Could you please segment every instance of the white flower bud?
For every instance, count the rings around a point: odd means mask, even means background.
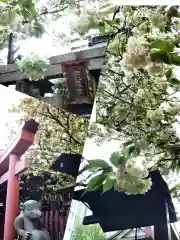
[[[136,92],[136,97],[142,99],[147,96],[146,95],[146,94],[144,89],[139,89],[137,93]]]
[[[160,109],[156,109],[155,111],[151,110],[148,110],[147,113],[147,118],[151,119],[153,121],[159,121],[164,120],[164,118],[163,111]]]
[[[155,81],[154,81],[158,88],[159,88],[163,90],[165,90],[168,86],[168,81],[167,83],[166,78],[156,78]]]
[[[170,115],[174,116],[172,115],[177,115],[180,111],[180,104],[176,104],[176,105],[168,107],[167,111]]]
[[[144,68],[147,64],[149,61],[149,53],[150,49],[149,48],[149,44],[146,39],[142,36],[138,37],[130,37],[128,41],[127,48],[127,52],[123,54],[124,61],[124,65],[130,70],[134,68],[138,69],[140,68]]]

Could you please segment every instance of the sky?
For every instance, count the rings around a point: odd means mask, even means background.
[[[45,32],[42,37],[43,38],[38,39],[33,37],[27,39],[21,40],[16,43],[20,48],[16,55],[21,53],[24,57],[32,53],[35,53],[40,56],[48,58],[52,56],[63,54],[70,52],[72,47],[76,47],[84,45],[88,45],[88,40],[79,37],[77,33],[72,35],[71,31],[73,23],[80,19],[79,18],[78,16],[72,13],[70,13],[57,20],[50,20],[45,26]],[[4,49],[0,54],[4,64],[6,62],[8,49]],[[80,40],[70,43],[70,39],[71,40],[78,37]],[[89,33],[93,35],[98,31],[92,29]],[[65,36],[62,35],[64,34]]]
[[[19,44],[20,48],[18,52],[24,56],[26,56],[32,53],[36,53],[36,54],[41,56],[48,57],[60,54],[62,54],[66,53],[70,51],[70,46],[61,46],[56,40],[56,45],[54,44],[53,43],[52,35],[50,34],[44,34],[42,39],[37,39],[33,37],[25,40],[18,41],[17,46],[18,46]],[[59,25],[58,29],[59,28],[62,29],[67,29],[68,31],[69,27],[65,23],[61,23],[60,21],[55,22],[57,23],[52,23],[51,25],[51,29],[50,26],[47,30],[47,32],[50,27],[51,32],[54,28],[57,28],[57,26],[55,25]],[[1,54],[2,58],[6,59],[7,51],[7,49],[4,49]],[[7,61],[5,60],[4,60],[5,62]]]
[[[8,129],[5,125],[9,122],[17,121],[15,120],[18,119],[18,115],[17,114],[13,114],[8,112],[12,107],[14,105],[18,104],[22,98],[26,97],[27,96],[19,92],[13,90],[7,87],[0,85],[0,110],[1,114],[0,121],[0,149],[2,149],[4,145],[5,144],[4,139],[8,133]]]

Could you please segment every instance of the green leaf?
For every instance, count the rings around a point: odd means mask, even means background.
[[[103,169],[104,174],[105,173],[109,173],[114,171],[113,170],[112,166],[108,166],[110,167]]]
[[[38,16],[37,15],[37,13],[35,5],[32,5],[28,10],[30,14],[34,17]]]
[[[151,60],[154,61],[159,61],[163,62],[167,64],[173,65],[173,64],[177,66],[180,66],[180,58],[179,53],[168,53],[168,52],[164,50],[160,50],[154,49],[151,51]]]
[[[127,155],[130,156],[131,156],[134,150],[135,150],[135,146],[133,145],[134,146],[130,146],[127,150]]]
[[[126,151],[127,157],[137,157],[140,153],[140,148],[137,146],[133,145],[129,147]]]
[[[120,19],[119,18],[115,18],[114,21],[114,22],[116,25],[120,25]]]
[[[79,171],[78,175],[80,175],[86,171],[89,170],[92,172],[96,172],[95,173],[103,169],[99,168],[100,167],[93,167],[89,164],[87,164]]]
[[[105,31],[105,23],[103,22],[99,22],[98,27],[98,28],[100,32],[100,33],[104,33]]]
[[[116,180],[116,179],[111,178],[107,178],[105,181],[105,183],[103,185],[103,193],[113,188],[115,184]]]
[[[166,51],[162,50],[153,49],[151,52],[151,60],[154,61],[159,61],[163,62],[167,64],[172,64],[171,58],[170,56]]]
[[[31,34],[33,36],[39,38],[41,38],[43,34],[45,31],[44,26],[39,22],[35,22],[33,26],[33,28]]]
[[[95,167],[105,169],[110,167],[110,166],[106,161],[99,159],[95,160],[97,159],[93,160],[88,160],[89,166],[90,168]]]
[[[172,84],[176,84],[179,85],[180,84],[180,80],[176,79],[177,78],[173,78],[170,80]]]
[[[98,175],[91,179],[88,184],[86,190],[89,191],[94,191],[98,189],[102,185],[104,180],[105,180],[105,175],[103,174],[99,175]]]
[[[114,24],[114,20],[112,20],[106,19],[106,23],[111,26]]]
[[[128,140],[130,141],[125,141],[127,142],[123,143],[123,146],[128,146],[134,143],[134,141],[132,140]]]
[[[138,147],[145,150],[146,149],[147,149],[149,145],[148,144],[144,139],[142,139],[138,141]]]
[[[173,72],[172,69],[168,69],[165,73],[166,77],[169,78],[171,77]]]
[[[171,56],[171,60],[172,64],[177,65],[175,66],[180,66],[180,58],[179,53],[172,53]]]
[[[113,170],[112,168],[106,161],[102,160],[88,160],[88,164],[87,164],[80,170],[78,174],[80,175],[81,174],[88,170],[96,172],[99,170],[103,170],[107,172],[112,172]]]
[[[139,147],[137,146],[136,145],[134,152],[133,153],[135,157],[139,155],[141,151]]]
[[[124,120],[126,118],[127,114],[126,112],[121,111],[119,117],[118,118],[120,122]]]
[[[126,159],[125,156],[122,155],[121,152],[117,151],[115,152],[114,152],[111,154],[110,161],[115,167],[117,167],[121,164],[125,162]]]
[[[167,52],[172,52],[174,50],[174,46],[173,44],[166,41],[160,40],[159,39],[155,41],[151,44],[151,48],[153,48],[163,50]]]
[[[98,9],[103,10],[103,9],[107,9],[107,8],[109,9],[111,7],[111,4],[108,3],[108,4],[102,5],[102,6],[100,6],[100,8]],[[114,11],[114,7],[113,8],[112,11]],[[109,8],[108,8],[109,7]],[[113,12],[112,13],[113,13]]]
[[[31,6],[30,8],[26,8],[24,9],[24,13],[26,11],[25,17],[27,15],[28,16],[29,13],[30,16],[35,17],[37,16],[37,11],[36,11],[36,8],[34,6]],[[27,13],[28,13],[28,14]]]

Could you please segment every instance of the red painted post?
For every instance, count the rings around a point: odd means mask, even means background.
[[[19,174],[15,175],[15,172],[16,164],[20,159],[20,157],[14,154],[11,154],[9,157],[9,164],[8,181],[7,188],[6,207],[5,219],[4,230],[4,240],[13,240],[15,237],[14,220],[18,214],[19,193]]]

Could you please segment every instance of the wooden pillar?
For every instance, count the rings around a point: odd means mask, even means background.
[[[9,166],[8,179],[7,188],[6,207],[5,214],[4,233],[4,240],[14,240],[15,236],[14,220],[18,214],[19,194],[19,174],[15,175],[15,172],[16,164],[20,159],[20,157],[14,154],[11,154],[9,157]]]

